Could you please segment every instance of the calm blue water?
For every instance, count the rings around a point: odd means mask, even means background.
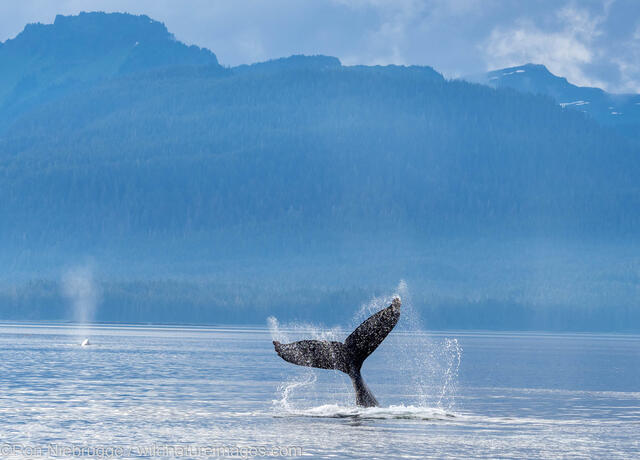
[[[0,324],[0,440],[3,458],[23,458],[51,445],[104,449],[117,446],[122,457],[199,457],[178,449],[213,446],[279,448],[300,447],[304,455],[330,458],[427,458],[431,457],[490,458],[628,458],[640,455],[640,340],[639,336],[466,333],[427,334],[419,331],[395,331],[364,364],[364,377],[384,408],[357,409],[348,378],[332,371],[312,370],[291,365],[277,357],[271,344],[272,335],[305,336],[304,328],[278,330],[225,328],[145,327],[96,327],[83,331],[67,326]],[[91,338],[91,346],[79,346],[85,335]],[[156,447],[155,455],[144,448]]]

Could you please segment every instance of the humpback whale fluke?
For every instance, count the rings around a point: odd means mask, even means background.
[[[304,340],[287,344],[283,344],[277,341],[273,342],[276,351],[280,357],[289,362],[297,365],[327,369],[334,369],[344,372],[351,378],[356,394],[356,405],[367,407],[378,406],[378,402],[364,382],[360,373],[363,362],[382,342],[398,322],[400,315],[401,302],[399,297],[395,297],[390,306],[372,315],[355,329],[346,339],[344,343],[335,341]]]

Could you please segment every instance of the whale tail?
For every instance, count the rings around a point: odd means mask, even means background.
[[[287,344],[283,344],[277,341],[273,342],[277,354],[286,361],[303,366],[339,370],[350,376],[356,392],[356,405],[367,407],[378,406],[377,401],[362,379],[360,371],[364,361],[380,344],[397,324],[400,316],[401,300],[396,296],[390,306],[374,314],[357,327],[346,339],[344,343],[335,341],[304,340]]]

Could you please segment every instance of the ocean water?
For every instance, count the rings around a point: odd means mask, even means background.
[[[260,328],[125,326],[96,326],[83,330],[65,325],[1,323],[0,328],[0,458],[193,458],[227,456],[238,458],[266,455],[299,455],[326,458],[627,458],[640,457],[640,337],[628,335],[428,332],[398,328],[363,365],[363,376],[383,407],[368,409],[356,408],[349,378],[336,372],[297,367],[283,361],[274,353],[271,338],[347,334],[338,330],[309,330],[303,326]],[[88,336],[91,345],[79,345]]]

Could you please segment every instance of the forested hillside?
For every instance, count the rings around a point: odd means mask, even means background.
[[[66,96],[18,118],[4,133],[0,145],[6,179],[2,182],[3,210],[15,223],[2,229],[8,233],[27,230],[35,238],[57,235],[77,239],[162,233],[170,237],[232,227],[262,232],[262,226],[323,230],[349,228],[369,231],[388,226],[429,234],[483,232],[542,234],[562,232],[595,235],[611,232],[628,235],[638,229],[638,214],[629,212],[637,203],[636,179],[639,164],[635,147],[578,113],[560,109],[546,99],[459,82],[447,82],[430,68],[315,66],[315,58],[292,58],[309,62],[309,67],[275,63],[267,73],[262,66],[240,72],[212,67],[186,67],[124,76]]]
[[[147,18],[124,15],[85,14],[71,18],[58,18],[51,26],[31,25],[17,38],[0,45],[2,90],[0,94],[0,231],[4,285],[0,291],[0,311],[7,318],[67,318],[54,284],[64,268],[90,258],[106,281],[100,320],[262,322],[269,311],[286,312],[287,317],[342,318],[345,306],[392,288],[402,276],[413,282],[417,308],[430,312],[437,327],[525,327],[527,309],[564,307],[554,328],[565,329],[583,300],[599,312],[587,314],[579,330],[598,326],[594,316],[604,312],[610,329],[638,317],[632,306],[637,279],[628,280],[612,305],[604,305],[598,296],[553,296],[545,302],[531,293],[531,260],[520,257],[533,243],[564,247],[563,241],[583,241],[596,250],[614,242],[635,251],[640,224],[640,155],[637,142],[597,123],[586,114],[562,108],[548,97],[448,80],[429,67],[394,67],[342,66],[336,58],[298,56],[234,69],[220,66],[212,52],[176,42],[162,25]],[[573,253],[553,266],[580,267],[579,287],[628,273],[625,269],[580,264],[590,253]],[[483,279],[482,273],[500,274],[511,266],[513,279]],[[505,241],[519,241],[500,257],[491,259]],[[468,306],[480,309],[484,321],[469,321]],[[467,259],[482,255],[489,261],[469,266]],[[25,60],[23,49],[33,50],[33,59]]]

